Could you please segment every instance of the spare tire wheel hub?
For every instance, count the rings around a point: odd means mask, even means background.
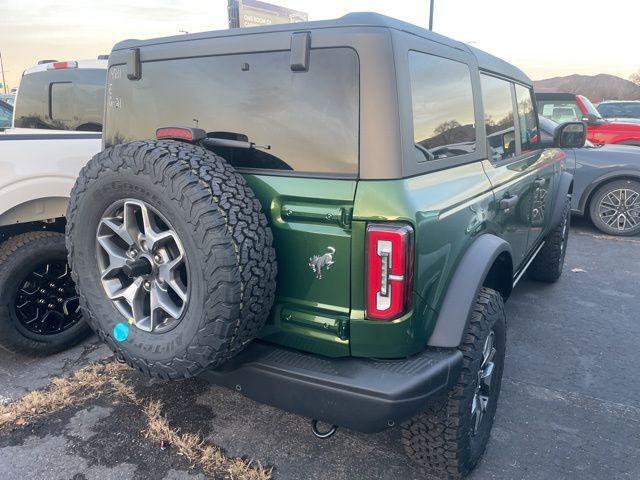
[[[116,202],[107,208],[100,220],[96,235],[96,246],[100,280],[107,296],[130,324],[143,331],[153,333],[162,333],[173,329],[181,320],[189,299],[189,288],[187,262],[182,242],[168,220],[155,208],[142,200],[128,199]]]

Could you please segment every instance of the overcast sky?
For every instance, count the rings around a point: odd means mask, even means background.
[[[640,67],[640,0],[435,0],[434,30],[458,40],[470,43],[517,65],[534,79],[577,73],[587,74],[610,73],[626,78]],[[0,48],[9,85],[16,86],[23,70],[40,59],[72,59],[91,58],[108,53],[115,42],[127,38],[148,38],[176,34],[181,30],[194,32],[227,28],[227,0],[0,0]],[[274,0],[272,3],[307,12],[311,20],[334,18],[351,11],[376,11],[425,27],[428,23],[428,0]]]

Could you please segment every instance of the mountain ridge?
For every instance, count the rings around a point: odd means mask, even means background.
[[[630,81],[614,75],[607,74],[587,75],[573,74],[566,76],[558,76],[534,81],[534,87],[537,92],[552,92],[573,93],[583,95],[595,103],[605,100],[640,100],[640,85],[637,85]]]

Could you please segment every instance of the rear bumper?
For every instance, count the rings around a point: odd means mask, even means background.
[[[326,358],[256,341],[236,357],[219,369],[205,372],[202,376],[210,382],[233,389],[261,403],[268,404],[300,415],[367,433],[380,431],[403,422],[424,409],[426,403],[433,397],[451,387],[457,378],[462,364],[462,353],[456,349],[429,349],[418,355],[403,360],[381,360],[354,358]]]

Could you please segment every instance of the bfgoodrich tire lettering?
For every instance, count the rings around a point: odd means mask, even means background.
[[[82,305],[92,328],[130,365],[151,376],[169,379],[192,377],[204,369],[220,365],[237,353],[257,335],[267,318],[274,299],[276,268],[271,232],[258,200],[240,175],[222,158],[198,146],[169,140],[128,143],[109,148],[95,156],[81,172],[72,193],[67,216],[67,240],[70,258]],[[139,199],[166,217],[182,244],[187,259],[189,299],[179,323],[169,331],[160,333],[146,332],[132,325],[126,338],[115,339],[114,327],[127,321],[106,294],[101,282],[96,257],[96,233],[100,219],[111,204],[123,199]]]
[[[499,396],[504,362],[506,335],[506,323],[502,297],[499,292],[483,287],[479,293],[461,344],[459,348],[463,354],[462,371],[454,387],[442,398],[429,405],[425,411],[402,426],[402,442],[407,455],[436,477],[453,479],[462,478],[473,469],[483,454],[489,439]],[[482,415],[478,418],[478,408],[482,408]],[[482,398],[482,405],[477,404]]]
[[[77,299],[66,262],[66,250],[63,233],[39,231],[25,233],[12,237],[0,245],[0,344],[12,351],[38,356],[52,354],[69,348],[87,337],[91,331],[78,311]]]

